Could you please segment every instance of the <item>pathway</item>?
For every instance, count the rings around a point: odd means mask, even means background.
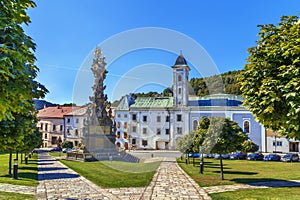
[[[40,151],[38,164],[39,166],[39,184],[37,188],[37,195],[38,199],[123,199],[152,199],[211,199],[203,189],[201,188],[179,167],[174,158],[166,158],[162,162],[154,176],[150,185],[146,187],[134,188],[120,188],[104,189],[94,184],[83,177],[79,176],[78,174],[50,156],[45,152]]]
[[[40,151],[38,161],[38,174],[39,184],[37,187],[37,198],[40,199],[118,199],[113,195],[105,190],[97,186],[88,180],[78,174],[50,156],[45,152]]]

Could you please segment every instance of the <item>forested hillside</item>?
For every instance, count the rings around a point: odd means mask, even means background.
[[[235,94],[239,95],[241,94],[240,89],[240,84],[239,84],[237,79],[241,71],[230,71],[222,74],[204,78],[193,78],[189,81],[190,85],[190,94],[193,94],[199,96],[204,96],[210,94],[222,93],[231,94]],[[222,79],[222,81],[220,81],[220,80],[220,75]]]

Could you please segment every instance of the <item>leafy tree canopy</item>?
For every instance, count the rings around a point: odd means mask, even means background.
[[[45,87],[33,79],[37,76],[38,69],[34,64],[36,59],[33,52],[35,51],[35,45],[31,38],[25,34],[21,26],[21,25],[30,23],[30,19],[25,10],[30,7],[35,7],[35,3],[30,0],[6,0],[0,2],[0,48],[0,121],[13,119],[13,113],[18,113],[23,114],[27,113],[26,106],[32,103],[31,100],[34,98],[39,98],[43,97],[47,91]]]
[[[248,49],[249,55],[245,68],[240,78],[242,94],[245,99],[244,104],[257,118],[264,126],[289,137],[294,137],[300,139],[300,78],[300,28],[299,17],[295,16],[283,16],[277,25],[270,24],[260,25],[259,39],[256,46]]]

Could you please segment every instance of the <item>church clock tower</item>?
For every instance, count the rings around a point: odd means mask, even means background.
[[[188,85],[188,78],[190,69],[185,59],[182,54],[181,52],[180,54],[177,58],[174,66],[172,66],[173,70],[173,91],[174,105],[175,107],[179,107],[188,106],[188,96],[189,92]]]

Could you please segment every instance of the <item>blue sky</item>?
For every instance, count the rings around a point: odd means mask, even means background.
[[[231,0],[181,1],[177,0],[171,1],[143,1],[139,0],[113,1],[89,0],[82,1],[76,0],[36,0],[37,7],[28,11],[32,23],[24,27],[26,33],[32,37],[37,45],[36,55],[37,59],[37,66],[41,69],[37,80],[45,85],[50,92],[45,99],[57,103],[73,102],[73,87],[78,78],[86,59],[95,47],[116,34],[133,29],[147,27],[158,27],[173,30],[183,34],[195,40],[210,56],[220,73],[235,70],[242,69],[248,56],[247,48],[254,46],[257,39],[258,24],[277,23],[282,15],[297,15],[299,11],[299,1],[295,0],[266,0],[262,1],[256,0],[249,1]],[[138,51],[133,51],[119,57],[107,66],[109,72],[106,82],[107,87],[106,92],[112,101],[127,93],[124,79],[122,85],[123,89],[114,90],[118,81],[123,74],[136,75],[136,70],[141,66],[151,68],[151,63],[156,63],[155,66],[172,66],[178,56],[173,52],[162,51],[158,49],[143,49]],[[167,85],[171,86],[172,74],[163,69],[164,73],[149,74],[149,81],[153,77],[166,81],[165,85],[153,83],[140,84],[135,91],[144,92],[151,90],[161,91]],[[88,95],[82,94],[83,98],[76,103],[83,103],[88,102]],[[202,76],[192,69],[190,78]],[[103,54],[107,55],[108,49],[103,49]],[[85,90],[92,92],[89,86]],[[130,83],[130,77],[127,82]]]

